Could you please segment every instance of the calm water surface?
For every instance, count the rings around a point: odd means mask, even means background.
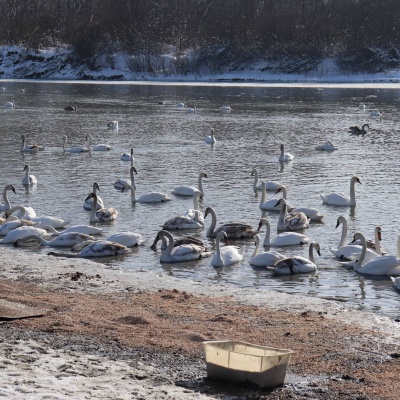
[[[393,287],[389,277],[366,277],[341,267],[334,259],[328,248],[338,246],[341,231],[335,228],[338,215],[346,216],[349,223],[349,239],[357,230],[372,238],[375,226],[382,225],[384,249],[395,254],[399,225],[398,203],[400,170],[399,155],[400,141],[399,86],[371,87],[340,87],[327,85],[320,87],[293,86],[165,85],[93,84],[42,82],[7,82],[7,91],[0,94],[2,105],[15,96],[16,110],[1,109],[0,185],[14,184],[18,194],[10,194],[11,203],[33,206],[38,216],[49,215],[71,219],[71,224],[89,224],[89,213],[82,208],[83,202],[95,180],[99,183],[106,207],[115,207],[120,214],[114,223],[103,224],[105,235],[128,230],[141,233],[149,244],[121,258],[101,261],[114,263],[128,269],[153,271],[188,279],[251,288],[263,288],[342,301],[359,309],[372,311],[392,317],[399,317],[399,293]],[[252,189],[253,179],[250,175],[253,167],[259,168],[261,179],[278,180],[289,188],[288,198],[296,206],[317,207],[325,216],[324,223],[311,225],[306,234],[320,243],[322,256],[315,259],[319,269],[316,274],[273,278],[269,272],[253,268],[248,264],[255,246],[253,240],[237,242],[247,244],[244,262],[222,269],[213,269],[209,259],[184,264],[164,265],[159,264],[160,250],[154,252],[148,248],[163,222],[193,206],[192,200],[172,195],[171,190],[179,184],[196,184],[199,172],[204,171],[210,176],[204,183],[205,196],[200,209],[211,206],[217,211],[218,223],[241,220],[257,227],[261,214],[258,206],[261,196],[255,196]],[[129,162],[120,161],[120,154],[129,151],[133,146],[135,157],[137,196],[155,190],[171,194],[173,200],[162,205],[131,204],[130,195],[114,190],[113,183],[117,178],[129,177]],[[324,206],[318,194],[334,190],[348,193],[350,177],[356,173],[363,183],[356,187],[357,208]],[[106,143],[113,146],[112,151],[87,154],[63,154],[61,144],[64,133],[68,136],[68,146],[83,144],[86,133],[93,135],[93,144]],[[21,133],[27,135],[29,143],[40,143],[46,146],[45,151],[32,155],[19,153]],[[23,168],[27,162],[38,181],[37,187],[27,190],[22,186]],[[294,162],[282,165],[278,162],[279,143],[285,143],[287,151],[295,155]],[[348,126],[370,124],[370,132],[362,138],[348,134]],[[356,110],[356,105],[362,102],[370,109],[378,109],[384,114],[381,120],[371,119],[368,114]],[[314,146],[329,139],[339,147],[339,151],[328,153],[315,151]],[[286,255],[308,255],[308,246],[278,249]],[[176,104],[182,101],[199,109],[195,116],[176,108]],[[213,148],[202,140],[213,129],[218,142]],[[66,113],[63,108],[78,101],[78,114]],[[117,132],[108,130],[106,124],[111,120],[118,120],[120,127]],[[267,213],[275,235],[278,214]],[[206,229],[195,234],[214,248],[213,241],[206,239]],[[229,104],[233,111],[229,114],[220,113],[219,106]],[[47,254],[49,247],[37,249],[18,249],[14,251],[35,251]],[[158,105],[159,99],[165,99],[166,105]],[[25,87],[25,93],[17,92]]]

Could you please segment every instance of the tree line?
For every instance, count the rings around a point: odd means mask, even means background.
[[[298,58],[341,57],[360,62],[373,58],[375,48],[384,50],[387,58],[397,62],[400,58],[397,49],[400,44],[400,2],[396,0],[51,0],[0,0],[0,43],[4,45],[18,45],[31,49],[37,49],[48,46],[70,46],[78,56],[84,59],[121,50],[133,54],[139,52],[150,54],[160,54],[169,48],[178,55],[183,54],[188,50],[207,51],[211,49],[230,49],[225,57],[238,58],[266,56],[279,57],[289,56]]]

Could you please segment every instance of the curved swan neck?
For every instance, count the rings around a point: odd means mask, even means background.
[[[367,251],[367,246],[365,238],[361,233],[357,233],[355,236],[355,238],[360,239],[362,247],[362,250],[359,258],[354,266],[354,270],[356,271],[360,271],[362,269],[362,265]]]
[[[221,250],[220,243],[223,237],[223,235],[221,231],[217,236],[216,241],[216,256],[218,260],[220,265],[224,266],[224,261],[221,254]]]
[[[314,251],[314,243],[311,243],[309,247],[309,259],[311,262],[315,264],[313,249]]]
[[[267,247],[270,246],[270,235],[271,227],[269,222],[266,218],[265,220],[264,218],[263,223],[266,227],[266,233],[264,239],[263,246]]]
[[[26,236],[21,239],[18,240],[23,243],[24,242],[32,240],[36,240],[37,241],[41,244],[43,245],[47,245],[49,242],[42,238],[41,236],[37,235],[30,235]]]
[[[5,206],[8,208],[10,208],[10,204],[11,206],[8,196],[8,190],[10,190],[10,186],[8,184],[3,190],[2,195],[4,203],[4,207]]]
[[[255,246],[256,246],[251,258],[255,257],[259,252],[260,240],[260,238],[258,234],[254,236],[255,242]]]
[[[193,198],[193,202],[194,210],[199,210],[199,199],[201,195],[201,194],[202,193],[198,192],[194,194]]]
[[[168,241],[168,244],[166,248],[163,253],[166,255],[170,256],[172,251],[174,247],[174,241],[173,237],[171,233],[167,231],[164,232],[164,231],[159,234],[161,237],[165,237]]]
[[[283,198],[283,200],[281,204],[281,208],[279,216],[278,225],[278,230],[280,230],[280,228],[284,229],[284,226],[285,218],[287,214],[287,207],[286,202]]]
[[[342,225],[342,230],[341,237],[338,248],[342,247],[342,246],[346,245],[347,231],[348,230],[347,219],[343,217],[339,217],[339,221]]]
[[[15,212],[19,210],[20,212],[21,210],[21,220],[25,218],[26,211],[24,206],[18,205],[13,207],[7,211],[6,210],[6,215],[9,217]]]
[[[211,215],[212,219],[211,223],[207,231],[207,236],[213,236],[214,234],[215,226],[216,228],[217,218],[216,213],[214,209],[210,207],[208,207],[208,210]]]
[[[265,181],[262,181],[262,196],[260,201],[260,205],[264,204],[267,200],[266,183]]]
[[[280,190],[282,193],[283,200],[284,198],[286,201],[287,197],[287,188],[285,186],[281,186],[280,189]]]

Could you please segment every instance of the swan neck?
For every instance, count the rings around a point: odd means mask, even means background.
[[[172,234],[171,235],[168,231],[162,233],[162,236],[166,237],[166,239],[168,242],[168,244],[166,248],[163,253],[169,257],[170,256],[174,246],[174,240]]]
[[[261,205],[265,203],[267,199],[266,186],[266,184],[264,180],[262,183],[262,195],[261,199],[260,204]]]
[[[10,208],[10,200],[9,202],[7,191],[8,193],[8,186],[7,186],[3,189],[2,198],[3,196],[4,205],[8,208]]]
[[[90,221],[92,222],[96,222],[97,218],[96,217],[97,205],[98,201],[97,200],[97,196],[94,196],[92,199],[92,208],[90,217]]]
[[[315,264],[314,255],[314,251],[313,253],[314,247],[314,243],[311,243],[309,247],[309,259],[311,262]]]
[[[211,223],[207,231],[207,236],[214,236],[214,231],[216,226],[217,220],[216,213],[214,209],[213,208],[209,208],[209,211],[211,215],[212,219]]]
[[[281,189],[283,199],[287,200],[285,199],[287,199],[287,191],[286,187],[282,186]]]
[[[216,243],[216,257],[219,262],[219,265],[224,266],[224,261],[221,254],[221,249],[220,244],[222,237],[223,236],[221,236],[217,238]]]
[[[350,205],[356,205],[355,194],[355,184],[356,182],[353,178],[350,183]]]
[[[195,193],[193,197],[193,200],[194,210],[199,210],[199,203],[198,201],[199,197],[197,193]]]
[[[254,178],[254,182],[253,186],[254,192],[257,192],[257,188],[259,179],[259,174],[257,169],[255,167],[253,170]]]
[[[28,235],[19,240],[22,242],[25,242],[31,240],[35,240],[39,242],[43,245],[47,245],[48,243],[48,241],[47,241],[40,236],[38,235]]]
[[[131,184],[130,188],[131,192],[131,198],[132,202],[136,202],[135,190],[133,186]]]
[[[256,246],[251,258],[255,257],[259,252],[260,240],[260,239],[258,235],[257,235],[254,237],[255,241],[255,246]]]
[[[347,220],[345,219],[341,219],[342,226],[342,230],[341,237],[338,248],[342,247],[346,245],[347,229]]]
[[[198,178],[198,190],[203,194],[204,192],[203,191],[202,180],[203,176],[201,173]]]
[[[15,206],[9,210],[7,212],[8,217],[9,217],[15,212],[19,210],[20,212],[21,210],[21,220],[25,218],[25,216],[26,212],[25,207],[18,205],[19,206]]]
[[[382,256],[381,242],[380,242],[378,229],[376,227],[375,229],[375,252],[381,256]]]
[[[287,207],[286,202],[282,202],[284,203],[282,204],[279,216],[278,225],[278,230],[284,230],[284,223],[287,212]]]
[[[362,245],[362,250],[360,256],[355,265],[354,268],[355,271],[359,271],[362,269],[362,265],[367,251],[367,246],[365,238],[363,235],[359,235],[360,240]]]
[[[266,227],[266,233],[265,235],[263,244],[265,247],[270,246],[270,234],[271,228],[270,224],[268,220],[267,219],[264,223]]]

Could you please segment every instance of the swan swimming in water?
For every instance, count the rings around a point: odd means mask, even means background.
[[[119,126],[118,121],[109,121],[111,122],[107,123],[107,127],[112,130],[118,130]]]
[[[130,154],[126,153],[123,153],[120,158],[123,161],[129,161],[133,162],[134,160],[133,151],[133,147],[132,149],[131,147]]]
[[[88,152],[91,150],[86,146],[75,146],[70,148],[66,148],[67,136],[65,135],[63,135],[63,141],[62,145],[64,154],[65,152],[72,153],[77,153]]]
[[[261,235],[257,234],[254,236],[256,248],[253,253],[252,257],[250,261],[250,265],[258,267],[265,267],[270,266],[276,263],[277,261],[286,258],[283,255],[275,251],[269,251],[261,253],[259,253],[260,241],[260,236]]]
[[[97,210],[104,208],[104,204],[103,201],[100,196],[97,195],[97,190],[100,191],[99,184],[96,182],[93,183],[92,193],[95,193],[97,196]],[[90,198],[87,197],[84,202],[83,207],[84,208],[87,210],[92,210],[93,204],[93,199],[89,197]]]
[[[279,206],[283,207],[281,208],[277,227],[278,231],[288,231],[301,230],[309,227],[309,218],[302,212],[292,212],[288,215],[286,201],[282,197],[276,204],[277,208]]]
[[[254,192],[257,193],[258,190],[262,190],[262,183],[259,183],[259,172],[257,168],[253,168],[251,175],[252,176],[254,176],[254,180],[253,187]],[[283,186],[280,182],[276,181],[266,181],[266,190],[269,191],[275,191],[282,186]]]
[[[284,162],[291,161],[295,158],[294,157],[291,153],[285,153],[284,148],[284,144],[281,144],[280,147],[280,151],[279,162]]]
[[[74,105],[69,105],[64,108],[64,110],[69,112],[73,112],[77,113],[77,102],[75,102]]]
[[[215,144],[216,142],[216,140],[214,134],[214,130],[212,127],[211,131],[211,135],[205,137],[204,140],[207,144]]]
[[[11,208],[11,204],[9,199],[8,196],[8,191],[12,191],[15,195],[16,193],[15,188],[13,185],[9,184],[4,187],[2,195],[4,203],[5,204],[0,204],[0,211],[3,211],[8,210]]]
[[[194,244],[205,248],[206,246],[203,241],[199,239],[192,236],[183,236],[185,237],[178,238],[174,238],[174,247],[179,246],[185,244]],[[168,242],[165,236],[161,235],[161,236],[157,235],[153,242],[153,244],[149,247],[153,250],[156,250],[158,241],[161,240],[161,249],[164,250],[168,247]]]
[[[31,145],[25,145],[26,138],[25,135],[22,135],[21,138],[21,143],[20,152],[24,152],[35,153],[35,152],[44,150],[44,147],[40,145],[35,144]]]
[[[0,239],[0,244],[12,244],[18,240],[30,235],[48,236],[48,232],[44,229],[31,226],[22,226],[12,230],[1,240]]]
[[[400,290],[400,277],[391,277],[393,276],[390,277],[392,281],[395,288],[399,290]]]
[[[32,185],[37,184],[37,178],[33,175],[30,174],[30,167],[27,163],[24,167],[23,171],[25,171],[25,174],[22,180],[22,184],[25,185]]]
[[[366,108],[365,104],[359,103],[361,104],[358,104],[356,108],[361,111],[365,111],[366,109]]]
[[[121,190],[127,185],[131,185],[135,190],[136,188],[136,186],[134,177],[134,173],[137,174],[137,171],[135,167],[131,166],[130,169],[130,179],[119,179],[114,182],[114,184],[113,184],[116,189]]]
[[[118,214],[117,210],[113,208],[104,208],[97,210],[97,195],[94,193],[90,193],[88,197],[88,198],[92,198],[93,200],[92,210],[90,216],[90,223],[101,222],[108,222],[112,221],[116,219]]]
[[[194,218],[190,217],[191,216],[185,215],[177,216],[169,220],[162,225],[163,230],[195,230],[204,228],[204,222],[201,222],[199,216],[199,211],[195,209]]]
[[[245,251],[245,246],[242,246],[239,250],[237,247],[228,245],[227,238],[228,240],[228,235],[224,231],[220,231],[216,237],[216,251],[211,261],[211,265],[214,267],[223,267],[231,265],[239,262],[243,259],[243,255]],[[221,248],[221,240],[224,240],[225,246]]]
[[[275,198],[273,199],[267,200],[266,186],[266,182],[262,181],[261,183],[262,187],[262,195],[259,206],[259,209],[279,212],[280,211],[282,206],[276,206],[277,202],[280,199]],[[290,211],[294,209],[294,208],[287,200],[287,190],[285,186],[281,186],[275,193],[282,193],[283,197],[286,201],[286,205],[288,210]]]
[[[338,150],[338,147],[335,145],[329,140],[325,142],[316,146],[315,148],[316,150],[325,151],[333,151]]]
[[[157,241],[164,237],[167,240],[168,244],[166,248],[161,255],[160,260],[161,263],[176,263],[197,260],[208,256],[212,253],[206,251],[205,247],[197,245],[192,243],[184,244],[178,246],[174,246],[174,239],[171,233],[164,230],[160,230],[157,235],[156,240]]]
[[[184,185],[175,187],[172,192],[174,194],[184,196],[192,196],[198,191],[200,191],[204,197],[204,193],[202,183],[203,178],[208,178],[207,174],[203,172],[202,171],[199,175],[198,180],[198,186],[197,188],[193,186],[186,186]]]
[[[75,258],[87,258],[108,257],[124,255],[130,252],[129,248],[123,245],[105,240],[98,240],[90,243],[86,246],[77,254],[72,253],[56,252],[49,252],[48,255],[60,257]]]
[[[92,135],[88,133],[86,136],[86,140],[88,141],[88,149],[92,151],[107,151],[112,149],[112,146],[105,144],[98,144],[91,147],[92,137]]]
[[[171,200],[171,199],[167,194],[159,192],[152,192],[142,195],[137,199],[136,200],[135,193],[135,188],[131,185],[127,183],[121,190],[121,192],[123,192],[129,190],[131,191],[131,199],[132,203],[138,202],[141,203],[161,203],[166,202]]]
[[[353,176],[350,181],[350,198],[347,194],[341,193],[332,193],[324,195],[325,194],[320,194],[321,200],[322,198],[323,203],[330,205],[339,206],[356,206],[355,191],[355,183],[361,184],[360,180],[357,176]]]
[[[198,213],[197,217],[200,223],[204,224],[204,216],[202,212],[200,211],[199,206],[199,200],[202,199],[202,195],[200,191],[199,191],[193,195],[193,208],[186,211],[185,211],[183,215],[194,219],[195,217],[196,212]]]
[[[367,132],[368,131],[364,128],[368,128],[369,130],[369,124],[365,124],[361,126],[363,127],[361,128],[358,126],[351,126],[349,129],[349,133],[353,134],[354,135],[365,135]]]
[[[24,226],[33,226],[34,224],[33,222],[28,220],[14,219],[9,219],[0,225],[0,236],[5,236],[10,232],[15,229]]]
[[[315,249],[320,256],[320,245],[315,242],[311,242],[309,248],[309,259],[301,256],[295,256],[283,259],[276,262],[273,268],[273,273],[276,275],[290,275],[315,272],[317,269],[314,258],[313,250]]]
[[[14,244],[15,247],[25,246],[28,242],[38,242],[38,244],[43,246],[60,247],[71,247],[84,241],[90,240],[94,240],[94,237],[92,236],[76,232],[65,232],[67,233],[62,233],[53,239],[51,240],[46,240],[42,237],[38,235],[29,235],[17,240]]]
[[[225,105],[220,107],[220,111],[224,113],[228,113],[232,111],[232,108],[230,107],[231,106]]]
[[[10,103],[10,101],[5,103],[5,106],[6,108],[15,109],[15,99],[14,97]]]

